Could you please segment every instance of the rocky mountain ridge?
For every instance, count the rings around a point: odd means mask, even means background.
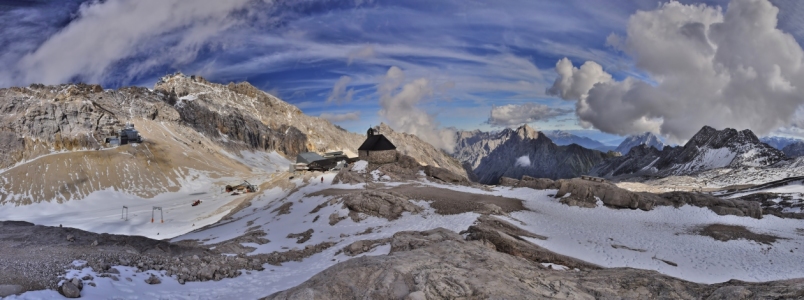
[[[496,133],[472,132],[459,132],[457,146],[454,156],[471,167],[473,172],[478,178],[478,182],[488,184],[497,184],[502,177],[520,178],[524,175],[555,179],[576,177],[587,173],[592,167],[611,155],[595,150],[587,149],[576,144],[572,144],[565,146],[559,146],[554,143],[543,133],[535,130],[526,124],[514,130],[506,129]]]
[[[586,137],[575,135],[569,132],[558,130],[551,131],[544,131],[544,134],[553,141],[556,145],[563,146],[572,144],[576,144],[588,149],[592,149],[601,151],[605,152],[616,149],[616,147],[607,145],[599,141]]]
[[[654,176],[689,175],[698,173],[713,169],[723,168],[762,167],[775,164],[787,158],[782,152],[761,142],[750,130],[739,131],[729,128],[720,131],[705,125],[701,130],[692,137],[684,146],[666,147],[662,150],[643,144],[633,148],[627,155],[610,159],[590,170],[590,175],[609,177],[644,175]]]

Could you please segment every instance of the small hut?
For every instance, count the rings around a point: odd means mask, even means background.
[[[395,145],[383,135],[378,133],[375,129],[370,128],[367,132],[367,138],[364,142],[358,149],[359,159],[367,161],[371,163],[376,163],[378,164],[395,162],[397,153]]]

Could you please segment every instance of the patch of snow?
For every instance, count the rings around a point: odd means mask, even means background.
[[[518,158],[515,163],[515,166],[520,167],[527,167],[531,165],[531,162],[527,154]]]
[[[556,264],[552,263],[542,263],[540,264],[544,266],[555,270],[568,270],[569,268],[563,265]]]
[[[362,160],[355,162],[352,168],[352,171],[355,171],[359,173],[365,173],[368,166],[368,162],[363,160]]]

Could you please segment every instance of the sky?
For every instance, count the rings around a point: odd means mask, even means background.
[[[495,130],[527,124],[540,130],[564,130],[614,144],[620,137],[651,131],[676,144],[687,140],[704,125],[754,130],[758,135],[804,136],[804,60],[804,5],[801,1],[763,0],[686,1],[674,2],[650,0],[606,1],[578,0],[554,1],[518,0],[485,1],[463,0],[359,0],[337,1],[315,0],[198,0],[12,1],[0,1],[0,87],[86,82],[113,88],[132,85],[152,87],[159,77],[178,71],[221,83],[245,81],[302,109],[306,114],[323,117],[351,131],[364,133],[366,127],[384,122],[399,130],[412,133],[441,148],[451,150],[455,130]]]

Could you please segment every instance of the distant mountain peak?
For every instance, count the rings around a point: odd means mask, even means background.
[[[526,124],[525,124],[516,129],[516,134],[522,139],[537,139],[541,136],[545,136],[542,133],[534,129],[528,125]]]
[[[633,135],[626,138],[615,150],[625,155],[633,148],[640,145],[645,145],[653,147],[659,150],[663,149],[665,145],[657,136],[650,132],[646,132],[638,135]],[[701,131],[710,132],[705,126]],[[710,127],[710,129],[715,130]]]

